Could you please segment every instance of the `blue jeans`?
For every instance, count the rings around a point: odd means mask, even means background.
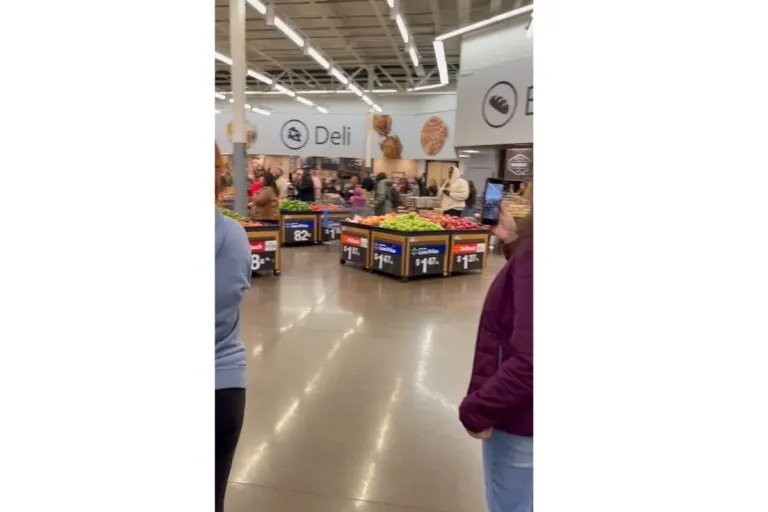
[[[483,440],[483,454],[485,489],[488,512],[531,512],[533,508],[533,438],[511,435],[494,429],[491,439]]]

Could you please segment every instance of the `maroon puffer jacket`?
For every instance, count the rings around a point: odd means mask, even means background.
[[[515,435],[533,436],[533,243],[527,240],[519,247],[508,252],[508,261],[493,282],[488,292],[480,319],[473,368],[468,392],[459,409],[460,420],[466,429],[472,432],[480,432],[490,427]]]

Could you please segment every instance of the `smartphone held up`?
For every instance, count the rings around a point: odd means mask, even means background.
[[[504,180],[499,178],[488,178],[486,181],[483,196],[483,202],[481,220],[484,225],[494,226],[498,224],[501,214],[502,201],[504,196]]]

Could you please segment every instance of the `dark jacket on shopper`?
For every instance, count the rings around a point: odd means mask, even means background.
[[[369,176],[366,176],[362,181],[362,185],[361,183],[362,188],[366,191],[371,192],[374,190],[375,184],[374,180]]]
[[[302,201],[311,202],[315,201],[315,187],[312,178],[309,174],[305,173],[300,181],[295,184],[296,194],[296,198]]]
[[[504,247],[508,260],[491,285],[487,294],[479,324],[474,361],[468,393],[460,405],[459,416],[464,427],[471,432],[481,432],[491,427],[513,435],[533,436],[533,243],[530,237],[517,245]]]

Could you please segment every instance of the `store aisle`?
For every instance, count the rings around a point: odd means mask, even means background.
[[[243,305],[243,334],[249,356],[248,399],[245,422],[232,473],[227,499],[227,512],[335,512],[478,511],[483,509],[480,444],[466,435],[458,421],[456,408],[466,389],[479,313],[487,287],[503,260],[494,256],[484,274],[406,283],[339,265],[338,251],[318,246],[283,250],[283,276],[255,278]]]

